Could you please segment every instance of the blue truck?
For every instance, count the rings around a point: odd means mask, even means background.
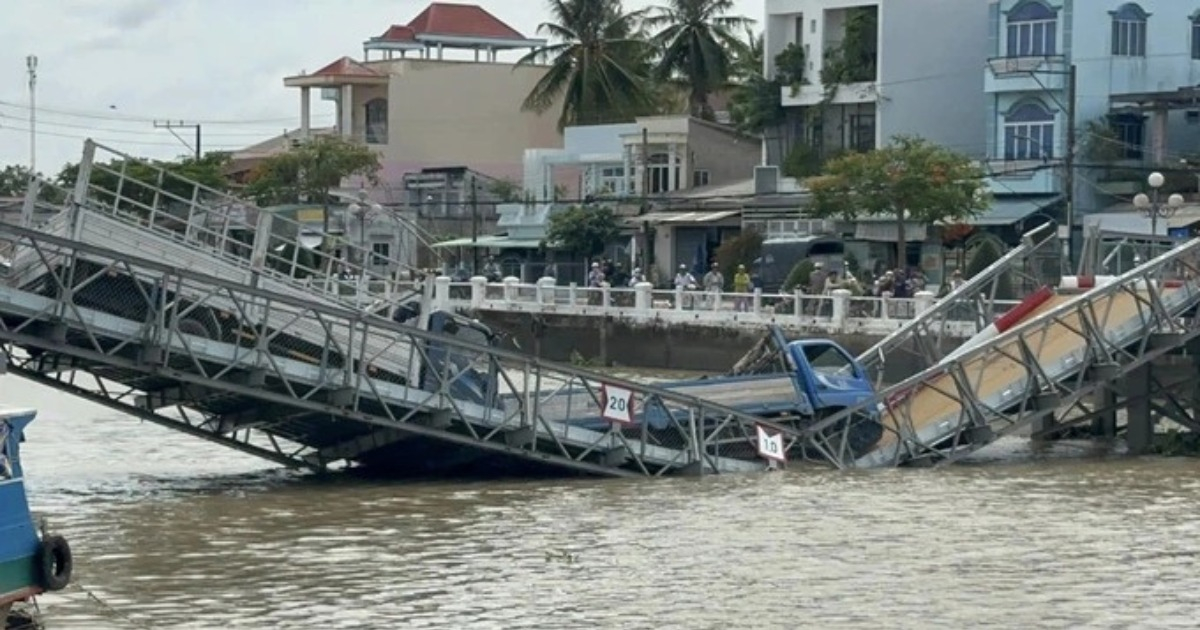
[[[832,340],[819,338],[789,340],[778,327],[772,325],[768,335],[729,372],[723,375],[690,380],[658,383],[661,388],[709,401],[800,430],[834,414],[872,399],[875,393],[865,368],[852,354]],[[876,416],[871,422],[856,422],[849,436],[849,448],[856,453],[864,453],[876,444],[883,435],[883,428]],[[644,406],[634,414],[633,427],[645,424],[650,431],[668,431],[672,423],[683,419],[673,418],[660,406]],[[597,430],[607,429],[608,421],[599,417],[568,419],[570,424]],[[832,433],[841,431],[843,427],[833,426],[826,430]]]

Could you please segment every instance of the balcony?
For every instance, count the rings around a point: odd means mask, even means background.
[[[1039,194],[1059,192],[1061,188],[1059,173],[1061,160],[1021,160],[1017,161],[991,160],[986,165],[991,180],[990,187],[994,193],[1013,194]]]
[[[1068,68],[1063,56],[1038,57],[996,57],[988,60],[988,69],[985,73],[985,93],[1060,91],[1066,89]]]
[[[876,103],[879,98],[878,84],[874,81],[843,84],[838,86],[828,104],[837,105],[850,105],[868,103]],[[781,104],[786,107],[791,106],[812,106],[822,103],[826,97],[826,87],[819,85],[801,85],[797,91],[790,86],[782,87]]]

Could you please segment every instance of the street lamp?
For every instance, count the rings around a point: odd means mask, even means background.
[[[367,256],[367,245],[365,233],[365,228],[368,220],[372,213],[382,211],[382,207],[376,203],[368,201],[368,196],[366,190],[360,189],[357,194],[358,201],[353,203],[349,204],[348,209],[349,213],[357,218],[359,223],[359,240],[358,245],[362,253],[359,261],[365,272],[368,263]]]
[[[1166,205],[1160,204],[1159,192],[1165,181],[1164,176],[1159,172],[1151,172],[1147,178],[1147,182],[1151,190],[1151,196],[1141,192],[1135,196],[1133,200],[1134,206],[1151,218],[1151,232],[1157,238],[1157,226],[1159,218],[1168,218],[1174,215],[1184,202],[1183,196],[1177,193],[1169,195]]]

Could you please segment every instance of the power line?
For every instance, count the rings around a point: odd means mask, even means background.
[[[138,123],[152,123],[156,120],[162,120],[164,117],[148,117],[133,115],[106,114],[50,107],[50,108],[39,105],[37,109],[38,113],[50,113],[62,116],[88,119]],[[197,119],[197,123],[207,125],[240,125],[265,124],[296,121],[296,117],[279,117],[277,118],[253,119]],[[8,101],[0,100],[0,105],[26,110],[30,106]]]
[[[169,142],[157,142],[140,140],[134,141],[123,139],[105,138],[86,135],[60,133],[49,131],[37,130],[35,134],[39,137],[52,137],[81,140],[90,139],[107,144],[143,146],[174,147],[178,148],[178,144]],[[0,124],[0,131],[11,131],[25,133],[29,133],[31,128],[7,124]],[[225,145],[214,147],[209,146],[210,150],[237,150],[245,148],[245,145]]]
[[[78,130],[106,134],[112,134],[161,137],[160,133],[144,129],[128,129],[106,126],[98,126],[83,124],[75,124],[52,120],[48,121],[43,117],[38,117],[38,122],[39,127],[44,125],[56,128]],[[213,132],[206,130],[205,137],[240,138],[261,138],[265,136],[286,133],[291,129],[277,127],[268,129],[264,127],[262,131]],[[0,119],[6,119],[16,122],[25,123],[26,121],[20,117],[5,113],[0,108]]]

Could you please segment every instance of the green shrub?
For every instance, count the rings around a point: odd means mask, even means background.
[[[815,264],[810,259],[803,259],[796,264],[789,273],[783,287],[783,292],[791,292],[798,288],[803,289],[807,289],[809,284],[810,277],[815,268]]]
[[[991,239],[982,239],[975,247],[968,261],[964,275],[968,280],[986,269],[1000,259],[1002,255],[995,242]],[[1011,300],[1016,298],[1012,285],[1010,274],[1006,272],[999,277],[996,289],[995,299],[1006,300]]]

